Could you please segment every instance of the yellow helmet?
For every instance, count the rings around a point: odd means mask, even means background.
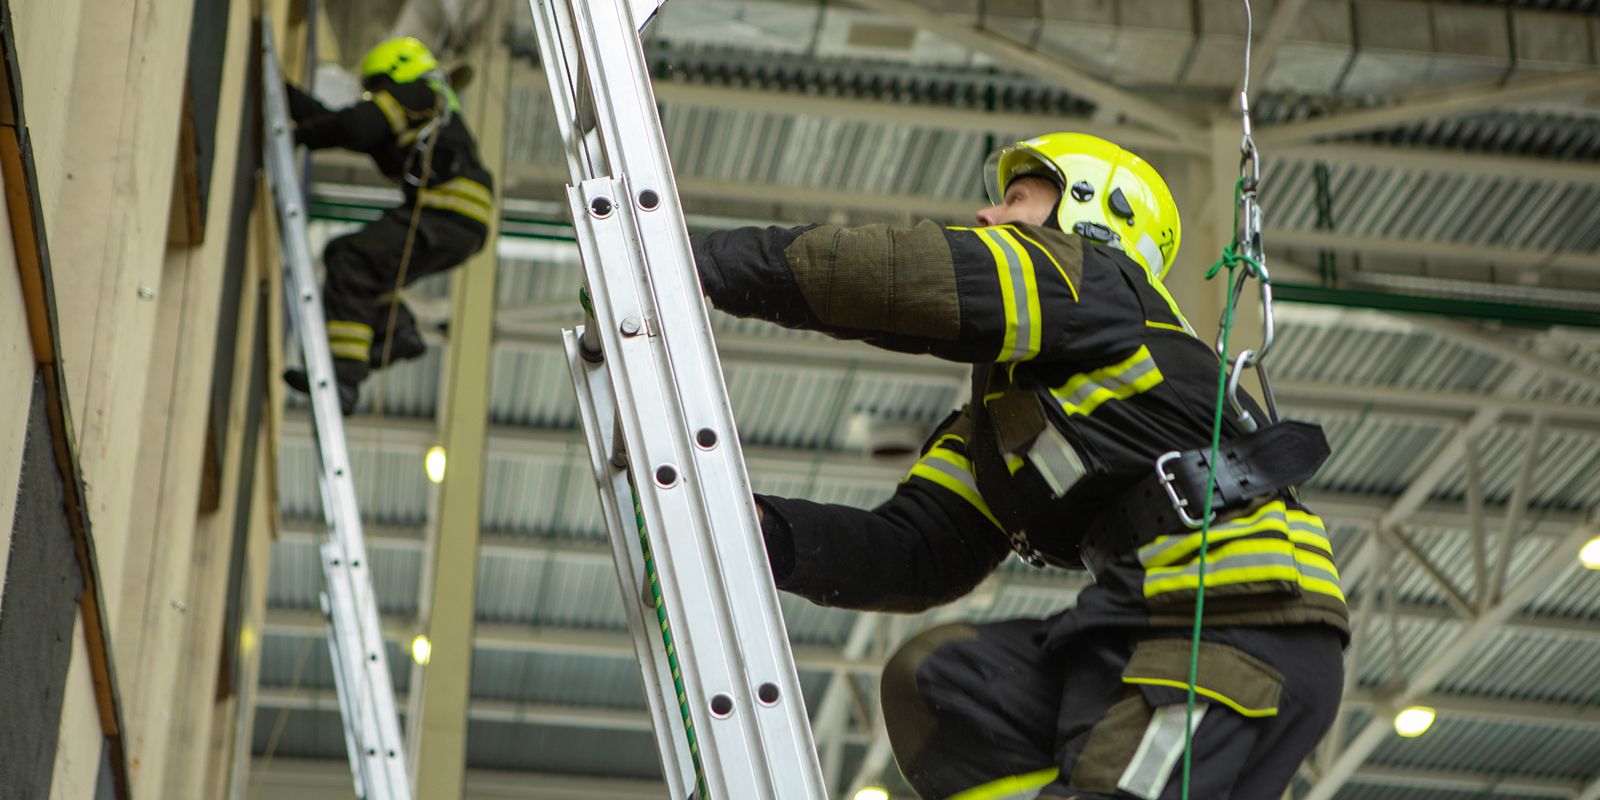
[[[1017,176],[1042,174],[1057,183],[1063,191],[1057,218],[1061,228],[1103,241],[1117,240],[1124,251],[1158,280],[1164,276],[1176,257],[1181,237],[1181,224],[1177,206],[1165,181],[1147,161],[1111,142],[1082,133],[1051,133],[1020,142],[991,154],[985,169],[986,188],[992,202],[1002,203],[1006,186]]]
[[[372,48],[363,59],[361,66],[361,76],[364,81],[383,74],[397,83],[411,83],[438,67],[438,62],[427,46],[414,37],[402,37],[385,41]]]

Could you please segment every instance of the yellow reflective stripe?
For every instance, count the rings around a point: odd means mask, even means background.
[[[358,361],[365,363],[369,362],[370,350],[370,345],[347,341],[329,343],[332,357]]]
[[[1279,539],[1247,539],[1231,543],[1206,555],[1204,561],[1206,568],[1205,585],[1209,587],[1246,583],[1281,581],[1298,584],[1300,575],[1290,542]],[[1143,593],[1147,598],[1165,592],[1199,588],[1199,560],[1177,567],[1159,567],[1146,569]]]
[[[1023,352],[1014,360],[1020,361],[1030,359],[1038,355],[1041,348],[1042,328],[1041,311],[1034,263],[1027,249],[1012,235],[1016,231],[1009,226],[995,230],[994,234],[999,237],[1014,250],[1020,265],[1020,272],[1023,279],[1022,299],[1026,305],[1026,341],[1017,343]]]
[[[361,341],[369,343],[373,340],[374,334],[373,328],[363,323],[333,320],[327,322],[326,326],[328,335],[331,339],[340,338]]]
[[[471,179],[458,177],[445,182],[435,187],[431,187],[428,191],[440,191],[470,199],[475,199],[487,204],[493,204],[493,195],[487,186]]]
[[[1148,327],[1174,331],[1181,333],[1192,335],[1190,331],[1180,326],[1167,323],[1152,321],[1147,320],[1145,324]]]
[[[1005,459],[1009,472],[1014,475],[1024,465],[1025,461],[1021,457],[1013,455],[1007,455]]]
[[[372,100],[383,113],[391,129],[392,133],[399,134],[408,128],[406,113],[401,104],[389,92],[381,91],[373,95]]]
[[[492,215],[492,209],[484,206],[477,202],[447,195],[419,193],[419,205],[427,207],[456,212],[468,217],[479,221],[487,225],[491,223]]]
[[[948,797],[947,800],[1009,800],[1012,795],[1022,795],[1044,787],[1060,776],[1058,768],[1048,768],[1036,772],[1004,777],[963,791]],[[1034,796],[1028,793],[1027,797]]]
[[[1050,390],[1061,404],[1064,411],[1069,414],[1089,415],[1104,402],[1111,400],[1123,400],[1146,391],[1163,382],[1164,378],[1147,346],[1141,346],[1133,355],[1121,362],[1098,369],[1088,373],[1075,375],[1063,385]]]
[[[1002,342],[997,360],[1008,360],[1017,348],[1017,333],[1018,321],[1014,290],[1008,258],[997,239],[991,237],[989,229],[971,229],[990,251],[998,274],[1005,326]]]
[[[1259,709],[1245,707],[1235,701],[1216,691],[1197,685],[1195,689],[1195,693],[1223,704],[1243,716],[1257,718],[1274,716],[1279,712],[1276,706]],[[1187,690],[1189,684],[1185,682],[1167,679],[1140,677],[1123,677],[1123,683],[1162,686]]]
[[[931,482],[960,497],[975,508],[997,527],[1003,527],[993,515],[977,488],[975,475],[969,459],[952,450],[941,448],[946,441],[963,442],[960,437],[946,434],[909,471],[907,478],[918,477]]]
[[[1245,516],[1231,520],[1213,527],[1207,535],[1208,541],[1213,543],[1256,533],[1271,532],[1288,533],[1288,522],[1283,501],[1273,501]],[[1193,554],[1200,547],[1201,533],[1160,536],[1139,549],[1140,563],[1147,567],[1161,567],[1171,565]]]
[[[1075,301],[1079,299],[1078,293],[1070,278],[1050,250],[1046,248],[1014,226],[1004,226],[1009,230],[1022,239],[1032,244],[1049,259],[1059,273]]]
[[[1345,602],[1345,597],[1339,584],[1322,579],[1301,575],[1298,584],[1305,590],[1335,597],[1341,601]]]
[[[1332,550],[1331,541],[1325,536],[1307,531],[1291,528],[1288,532],[1289,540],[1297,544],[1314,547],[1331,554]]]

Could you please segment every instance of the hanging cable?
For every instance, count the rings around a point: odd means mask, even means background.
[[[1238,388],[1244,369],[1255,369],[1262,388],[1269,424],[1277,422],[1277,411],[1264,363],[1274,339],[1274,318],[1270,282],[1262,241],[1262,212],[1257,200],[1260,174],[1259,153],[1253,140],[1249,98],[1253,34],[1253,16],[1249,0],[1243,0],[1246,18],[1244,73],[1239,99],[1242,129],[1240,175],[1235,185],[1233,241],[1224,247],[1221,257],[1204,275],[1210,281],[1225,269],[1228,273],[1226,298],[1216,348],[1219,359],[1218,390],[1207,461],[1208,470],[1197,560],[1198,575],[1185,706],[1185,735],[1181,789],[1182,800],[1189,799],[1192,775],[1194,720],[1200,644],[1202,639],[1207,560],[1216,481],[1216,470],[1224,410],[1231,408],[1237,422],[1246,432],[1254,432],[1259,424],[1238,400]],[[1230,338],[1245,281],[1253,278],[1259,282],[1263,316],[1262,341],[1258,348],[1244,350],[1230,361]]]

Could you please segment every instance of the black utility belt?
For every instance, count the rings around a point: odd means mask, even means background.
[[[1313,476],[1332,452],[1320,426],[1306,422],[1283,421],[1220,445],[1213,477],[1210,448],[1169,452],[1157,457],[1151,474],[1118,495],[1086,527],[1080,548],[1085,566],[1096,575],[1107,560],[1136,550],[1159,536],[1202,528],[1207,485],[1214,481],[1209,509],[1213,517],[1249,507],[1260,499],[1280,495]]]

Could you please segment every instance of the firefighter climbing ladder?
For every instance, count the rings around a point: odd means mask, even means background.
[[[586,278],[587,325],[564,333],[566,351],[655,730],[664,774],[672,800],[822,800],[826,793],[775,591],[764,553],[747,475],[697,276],[638,33],[665,0],[530,0],[571,177],[568,195]]]
[[[278,213],[288,317],[302,347],[310,386],[319,480],[329,539],[320,548],[326,590],[322,599],[335,682],[357,796],[370,800],[409,800],[412,796],[380,623],[372,587],[323,312],[309,245],[303,195],[295,162],[286,102],[270,24],[262,23],[262,61],[266,172]]]

